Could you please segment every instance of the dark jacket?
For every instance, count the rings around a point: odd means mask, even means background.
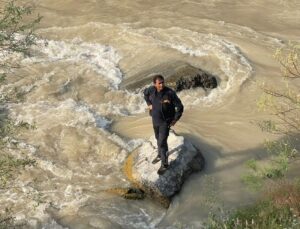
[[[164,122],[171,123],[173,120],[178,121],[182,115],[184,108],[181,101],[178,97],[175,91],[168,87],[164,87],[163,91],[158,92],[154,86],[150,86],[144,90],[144,98],[148,106],[152,104],[152,111],[150,111],[150,115],[152,116],[153,124],[159,125],[163,123]]]

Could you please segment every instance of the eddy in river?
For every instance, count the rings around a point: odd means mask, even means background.
[[[144,98],[149,108],[149,112],[152,117],[152,121],[156,140],[157,140],[158,152],[158,156],[151,162],[154,164],[161,160],[161,166],[158,171],[160,175],[164,173],[168,167],[168,154],[167,156],[168,148],[167,140],[169,133],[170,127],[175,125],[182,115],[184,108],[181,101],[178,97],[175,91],[168,87],[164,86],[164,77],[161,75],[155,75],[153,78],[153,86],[148,87],[144,91]]]

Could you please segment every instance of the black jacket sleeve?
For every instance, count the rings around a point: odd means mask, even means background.
[[[180,119],[184,110],[184,107],[181,101],[175,92],[173,94],[173,103],[175,107],[176,111],[175,110],[175,115],[174,119],[177,121]]]
[[[152,87],[149,87],[145,89],[143,93],[144,93],[144,98],[148,106],[152,104],[150,100],[151,90],[152,92]]]

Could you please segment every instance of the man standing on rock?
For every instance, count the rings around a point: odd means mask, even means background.
[[[164,77],[161,75],[155,75],[153,78],[153,86],[148,87],[144,91],[144,98],[148,106],[150,115],[152,116],[152,120],[156,141],[157,139],[158,152],[158,156],[151,162],[154,164],[161,160],[161,166],[158,171],[159,176],[167,170],[168,166],[168,154],[167,156],[168,148],[167,140],[169,133],[170,127],[175,125],[182,115],[184,108],[182,104],[175,91],[168,87],[164,86]]]

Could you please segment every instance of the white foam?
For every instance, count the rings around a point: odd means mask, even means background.
[[[51,161],[41,160],[39,158],[38,163],[38,164],[43,170],[47,170],[51,172],[56,176],[61,178],[65,178],[66,179],[71,180],[72,176],[73,176],[73,172],[72,171],[65,168],[61,168],[56,165],[52,162]]]
[[[189,30],[177,27],[173,27],[165,29],[157,28],[150,28],[136,29],[130,28],[130,24],[122,24],[113,28],[121,30],[125,33],[133,35],[146,40],[152,39],[153,43],[157,45],[174,49],[184,54],[198,58],[211,55],[217,57],[220,62],[220,68],[224,74],[221,78],[219,88],[212,90],[206,97],[200,94],[191,102],[186,93],[181,94],[186,105],[195,105],[200,104],[212,105],[217,102],[221,102],[224,95],[228,94],[232,91],[239,88],[246,79],[249,78],[253,71],[251,64],[241,52],[237,46],[220,36],[209,34],[204,34]],[[107,80],[109,81],[112,91],[117,89],[122,79],[122,73],[117,64],[121,58],[117,51],[112,46],[93,43],[84,42],[77,38],[70,41],[38,40],[38,46],[35,50],[39,49],[37,57],[23,60],[31,62],[42,62],[65,61],[75,63],[82,63],[87,67],[94,70]],[[103,115],[131,115],[145,112],[146,106],[141,93],[133,93],[126,91],[120,91],[123,93],[120,97],[120,102],[111,102],[100,104],[100,110]],[[97,28],[102,26],[106,27],[112,25],[106,24],[89,23],[80,27],[92,26]],[[79,29],[76,27],[65,28],[51,28],[54,29]]]
[[[68,227],[64,227],[60,225],[54,220],[52,219],[50,222],[46,223],[42,226],[42,229],[68,229]]]
[[[13,111],[16,106],[22,109],[22,113],[12,112],[12,115],[18,120],[27,122],[33,124],[36,119],[49,116],[67,126],[75,127],[78,125],[93,125],[104,129],[108,127],[111,123],[111,121],[102,116],[98,114],[91,108],[86,104],[77,102],[72,99],[68,99],[61,102],[52,103],[47,101],[40,101],[33,103],[26,102],[22,104],[10,104],[10,107]],[[33,117],[31,111],[35,111],[35,115]]]
[[[114,133],[113,133],[108,137],[117,144],[124,149],[125,149],[129,152],[133,151],[135,149],[140,146],[140,145],[144,143],[144,140],[142,139],[135,139],[129,140],[127,141],[123,139],[119,136]]]
[[[149,27],[150,28],[137,29],[133,29],[127,26],[128,33],[137,34],[137,36],[143,36],[148,39],[150,38],[159,45],[165,47],[174,49],[182,53],[196,58],[200,58],[206,56],[213,56],[217,57],[220,63],[219,65],[224,75],[220,75],[221,83],[218,88],[213,90],[206,96],[198,96],[198,98],[191,103],[195,105],[200,103],[208,105],[212,105],[218,102],[221,102],[224,95],[230,94],[231,91],[239,89],[243,82],[250,77],[253,72],[253,69],[250,63],[237,46],[231,42],[228,41],[223,37],[211,34],[204,34],[189,30],[177,27],[173,27],[165,29]],[[187,99],[187,105],[191,104]]]
[[[104,23],[90,22],[83,25],[64,28],[60,27],[56,27],[50,28],[51,31],[62,30],[74,30],[89,27],[95,28],[101,31],[109,28],[117,31],[121,30],[123,32],[125,37],[130,36],[134,36],[139,40],[152,41],[154,45],[170,48],[176,50],[181,53],[197,58],[201,58],[205,56],[214,56],[218,58],[220,63],[219,66],[224,75],[220,75],[220,84],[218,88],[213,90],[206,96],[198,94],[196,101],[191,102],[195,105],[201,103],[201,104],[212,105],[217,102],[221,102],[224,95],[230,94],[234,89],[239,89],[245,80],[251,76],[253,69],[250,63],[236,45],[221,36],[201,33],[178,27],[171,27],[166,29],[150,27],[139,29],[133,28],[135,24],[126,23],[115,25]],[[140,101],[133,103],[120,104],[114,103],[102,104],[103,108],[109,113],[121,115],[130,115],[145,112],[145,103]],[[252,34],[255,37],[265,35],[259,34],[255,31],[247,27],[237,26],[237,30],[245,31]],[[144,46],[140,45],[136,51],[141,52]],[[233,26],[232,24],[224,23],[218,26]],[[191,105],[190,100],[182,98],[188,103],[185,105]],[[270,42],[274,42],[271,37],[267,37]],[[128,97],[128,99],[135,96],[133,95]],[[121,76],[117,78],[121,80]],[[137,106],[134,104],[140,104]]]
[[[97,127],[106,137],[125,150],[125,156],[140,145],[144,141],[140,139],[126,140],[113,133],[110,132],[109,127],[112,121],[106,118],[100,113],[98,113],[99,107],[97,109],[97,106],[93,108],[87,104],[82,102],[77,102],[72,99],[68,99],[61,102],[51,103],[43,100],[33,104],[27,102],[27,103],[11,105],[11,110],[15,110],[16,107],[21,107],[22,111],[17,114],[13,111],[12,115],[18,120],[22,120],[32,124],[36,120],[42,120],[51,118],[52,122],[47,122],[47,126],[44,128],[50,128],[58,123],[61,125],[69,126],[77,128],[85,128],[89,126]],[[42,168],[50,171],[58,177],[64,177],[71,180],[72,175],[72,171],[63,172],[62,169],[52,163],[53,162],[39,160],[39,163]],[[35,153],[36,149],[32,147],[28,149]],[[40,130],[45,127],[39,126]],[[28,147],[26,144],[22,147]],[[120,162],[124,160],[121,158]],[[32,114],[34,112],[34,117]]]
[[[38,62],[48,63],[60,61],[61,62],[67,62],[73,64],[78,64],[82,63],[88,68],[93,70],[109,81],[110,85],[113,89],[117,89],[122,79],[122,73],[118,66],[118,63],[121,58],[120,54],[112,46],[106,45],[100,45],[102,44],[83,42],[80,38],[75,38],[74,40],[68,41],[41,40],[37,40],[37,45],[32,47],[32,48],[35,53],[34,57],[26,58],[22,61],[24,64],[33,63],[40,63]]]
[[[100,104],[96,106],[94,106],[97,110],[101,112],[102,115],[117,115],[124,116],[133,115],[141,113],[144,113],[146,108],[147,107],[143,97],[142,91],[136,92],[130,92],[126,90],[123,91],[119,90],[114,90],[116,91],[111,91],[110,93],[115,99],[108,101],[110,102]]]

